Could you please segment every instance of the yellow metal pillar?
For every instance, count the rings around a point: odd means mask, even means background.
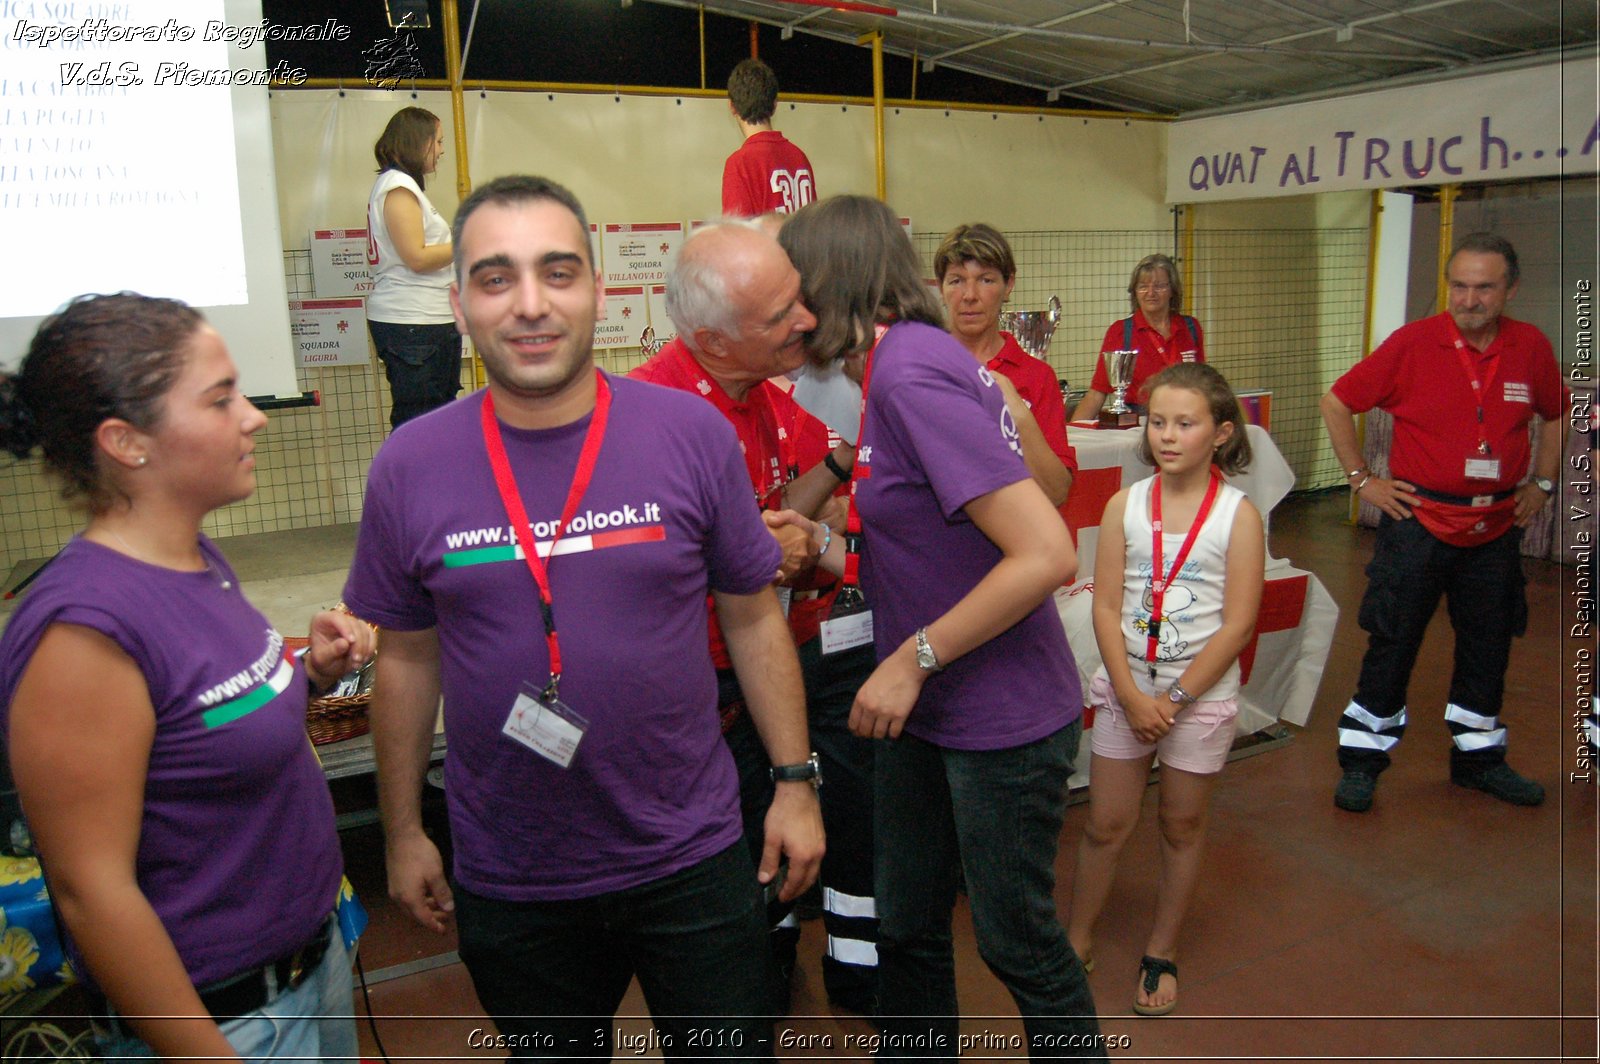
[[[458,0],[442,0],[442,15],[447,74],[450,88],[455,150],[457,202],[470,196],[472,187],[469,168],[461,59],[462,54],[459,17]],[[483,386],[486,382],[481,360],[468,339],[464,338],[464,347],[471,352],[471,378],[475,388]]]
[[[1442,313],[1448,306],[1448,289],[1446,275],[1446,267],[1448,259],[1453,248],[1454,206],[1460,191],[1459,183],[1440,186],[1440,211],[1437,290],[1438,294],[1438,308]]]
[[[887,202],[886,177],[885,124],[885,102],[882,36],[880,30],[858,37],[858,44],[872,44],[873,80],[874,136],[876,171],[876,196],[882,201]]]
[[[447,74],[450,85],[455,151],[457,190],[458,201],[470,195],[471,183],[467,153],[468,149],[461,63],[461,45],[458,0],[443,0],[442,15]]]

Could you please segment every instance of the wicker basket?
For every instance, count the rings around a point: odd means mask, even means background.
[[[372,679],[377,650],[375,644],[373,657],[362,671],[359,689],[353,694],[328,695],[312,699],[307,711],[307,730],[313,745],[324,745],[364,735],[370,730],[368,710],[372,695]],[[285,637],[286,651],[296,651],[308,645],[309,639]],[[341,603],[332,608],[346,613],[350,613]]]

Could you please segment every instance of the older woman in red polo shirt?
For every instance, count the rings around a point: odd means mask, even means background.
[[[1142,407],[1146,400],[1145,382],[1168,366],[1182,362],[1205,362],[1203,333],[1196,319],[1181,313],[1183,288],[1178,269],[1169,256],[1158,253],[1144,257],[1133,270],[1128,289],[1132,311],[1130,317],[1114,321],[1107,330],[1090,388],[1073,413],[1073,421],[1095,420],[1112,389],[1103,353],[1122,350],[1139,351],[1126,397],[1128,402]]]

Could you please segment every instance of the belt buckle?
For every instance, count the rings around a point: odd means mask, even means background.
[[[1494,497],[1491,493],[1484,495],[1477,495],[1472,497],[1470,505],[1475,508],[1481,508],[1491,506],[1494,501]]]

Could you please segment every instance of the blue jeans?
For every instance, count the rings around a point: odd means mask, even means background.
[[[220,1025],[221,1032],[245,1062],[292,1059],[310,1062],[352,1062],[359,1059],[352,995],[351,961],[336,923],[330,925],[331,940],[317,969],[299,986],[270,1001],[260,1009]],[[94,1019],[96,1039],[103,1059],[148,1059],[157,1056],[114,1012],[107,1018]]]
[[[1075,1056],[1104,1059],[1094,1004],[1082,966],[1056,916],[1054,865],[1064,817],[1066,786],[1081,735],[1081,720],[1043,739],[1007,750],[973,751],[944,748],[910,736],[878,743],[875,786],[876,875],[880,921],[879,967],[884,1056],[927,1059],[956,1057],[959,1028],[951,923],[958,878],[964,874],[980,956],[1010,992],[1023,1019],[1032,1058]]]
[[[378,354],[384,366],[392,397],[391,427],[397,427],[404,422],[452,401],[461,389],[460,379],[462,351],[461,337],[455,324],[397,324],[369,320],[368,325]]]
[[[494,1046],[511,1050],[511,1059],[613,1057],[614,1014],[634,976],[638,977],[665,1056],[771,1059],[772,1026],[764,1017],[768,1006],[766,925],[763,902],[743,843],[738,843],[712,857],[653,882],[587,898],[544,902],[515,902],[486,898],[456,887],[459,950],[480,1000],[500,1031]]]

